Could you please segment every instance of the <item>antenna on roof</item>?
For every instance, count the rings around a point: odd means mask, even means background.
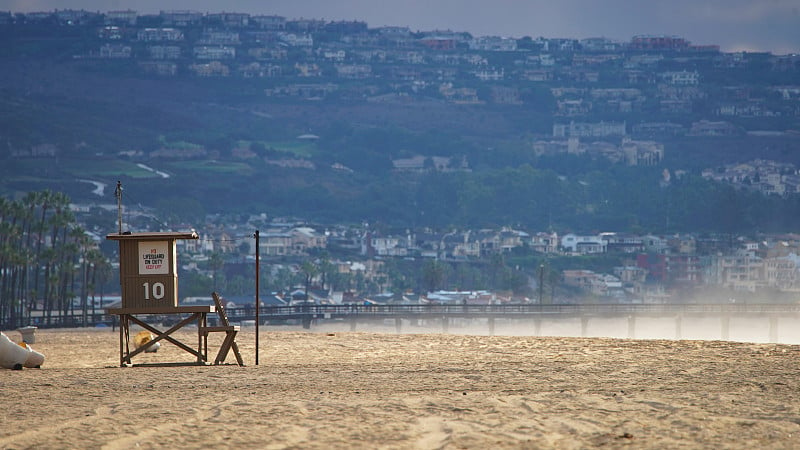
[[[118,179],[114,194],[117,201],[118,213],[118,232],[121,236],[122,232],[122,208],[121,204],[122,198],[122,188],[121,183]]]

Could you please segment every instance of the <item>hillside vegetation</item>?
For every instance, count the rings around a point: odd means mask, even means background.
[[[664,140],[664,160],[653,166],[628,166],[586,154],[536,155],[530,146],[533,139],[547,138],[552,132],[554,99],[546,85],[529,85],[523,105],[459,104],[424,95],[376,102],[341,94],[315,101],[266,97],[263,91],[276,83],[270,79],[173,77],[163,78],[142,74],[131,61],[103,61],[75,58],[92,39],[74,31],[70,39],[5,32],[2,39],[0,94],[0,195],[15,196],[42,188],[66,193],[76,202],[112,203],[113,183],[123,181],[127,200],[156,208],[166,218],[195,221],[210,213],[267,213],[271,216],[296,216],[320,222],[381,222],[400,227],[482,227],[512,225],[536,229],[607,230],[647,232],[698,231],[728,232],[793,230],[800,226],[800,201],[796,195],[773,197],[705,180],[699,174],[705,168],[760,158],[800,164],[797,136],[700,138],[674,137]],[[397,171],[392,161],[425,157],[425,170]],[[646,110],[638,115],[595,115],[586,120],[651,120]],[[79,179],[108,184],[102,197],[92,192],[93,186]],[[44,145],[56,150],[37,155],[24,153]],[[797,127],[797,118],[782,119],[779,128]],[[449,167],[435,167],[433,157],[449,158]],[[700,116],[670,117],[685,124]]]

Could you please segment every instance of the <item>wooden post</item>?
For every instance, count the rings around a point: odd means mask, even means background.
[[[582,315],[581,320],[581,337],[586,337],[588,334],[588,328],[589,318]]]
[[[675,339],[678,340],[682,339],[682,314],[678,314],[676,317],[675,322]]]
[[[489,334],[490,336],[494,336],[495,334],[495,319],[494,317],[490,317],[488,320],[489,330]]]
[[[206,320],[207,320],[205,315],[198,315],[197,321],[198,337],[198,349],[202,349],[201,351],[202,355],[198,354],[197,357],[197,364],[202,364],[207,361],[207,335],[204,336],[202,330],[207,325]]]
[[[123,328],[124,330],[122,323],[120,323],[119,334],[120,352],[119,350],[120,362],[120,367],[124,366],[125,360],[124,362],[123,354],[127,354],[124,350],[124,333]],[[124,316],[120,316],[120,322],[122,322]],[[115,317],[117,316],[113,316],[111,317]]]

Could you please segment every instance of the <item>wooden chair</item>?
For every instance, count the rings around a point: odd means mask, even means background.
[[[222,332],[226,333],[225,337],[213,363],[217,365],[224,362],[230,350],[232,349],[238,364],[243,367],[244,364],[235,339],[241,327],[230,325],[225,308],[222,301],[217,293],[213,291],[212,295],[219,318],[220,326],[204,326],[201,331],[206,338],[210,332]]]

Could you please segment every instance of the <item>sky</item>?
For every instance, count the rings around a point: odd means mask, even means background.
[[[145,14],[155,14],[162,10],[188,10],[202,12],[236,12],[285,16],[289,19],[359,20],[367,22],[370,28],[387,25],[406,26],[413,31],[449,30],[469,32],[474,35],[488,35],[514,37],[577,38],[604,37],[619,41],[628,41],[635,35],[673,35],[682,37],[697,45],[718,44],[723,51],[765,51],[777,54],[800,53],[800,0],[226,0],[0,0],[0,11],[25,12],[61,9],[83,9],[102,12],[129,9]]]

